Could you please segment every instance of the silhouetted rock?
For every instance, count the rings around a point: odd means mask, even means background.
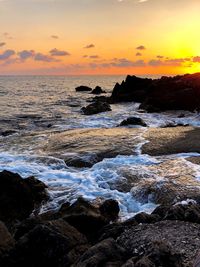
[[[92,91],[92,88],[91,88],[87,86],[78,86],[80,87],[76,87],[75,90],[78,92],[88,92]]]
[[[121,265],[117,265],[117,266],[121,266],[123,262],[124,262],[126,258],[126,254],[124,249],[119,246],[116,242],[116,241],[110,238],[111,239],[106,239],[92,247],[83,254],[75,265],[72,266],[76,267],[97,266],[114,266],[112,265],[106,265],[106,263],[112,262],[114,265],[114,262],[119,263],[120,261]]]
[[[23,179],[17,174],[8,171],[4,171],[0,173],[0,219],[8,224],[14,220],[22,220],[28,217],[36,206],[43,200],[47,200],[48,196],[45,190],[46,186],[41,182],[32,177],[27,179]]]
[[[91,93],[94,94],[100,94],[105,93],[105,90],[104,92],[100,86],[96,86],[95,89],[93,89]]]
[[[147,125],[141,118],[135,117],[130,117],[124,120],[120,123],[120,126],[137,125],[144,126],[142,127],[147,127]]]
[[[98,101],[94,101],[96,102],[92,103],[85,107],[81,108],[81,112],[82,111],[84,115],[91,115],[100,113],[104,112],[111,111],[111,109],[110,105],[106,102]]]
[[[200,109],[200,72],[195,74],[191,74],[181,75],[173,77],[163,77],[159,79],[147,79],[141,78],[134,76],[127,76],[126,80],[121,83],[121,85],[117,83],[114,88],[110,100],[112,103],[132,101],[141,103],[140,108],[145,110],[149,112],[158,112],[168,110],[187,110],[192,111]]]
[[[138,102],[142,102],[144,101],[149,90],[152,85],[153,80],[151,79],[145,79],[134,76],[127,76],[126,80],[121,83],[121,85],[117,83],[114,88],[111,96],[111,100],[113,103],[122,102],[132,102],[130,101]]]

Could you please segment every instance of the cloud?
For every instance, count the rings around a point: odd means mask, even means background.
[[[6,45],[6,43],[4,42],[0,42],[0,47],[2,47]]]
[[[0,55],[0,60],[6,60],[10,58],[11,56],[15,55],[15,51],[13,50],[9,50],[11,49],[5,51],[1,54]]]
[[[160,55],[157,55],[158,60],[159,59],[163,59],[164,57]]]
[[[146,50],[146,47],[142,45],[139,46],[135,48],[138,50]]]
[[[48,52],[52,55],[50,56],[70,56],[70,53],[66,51],[56,49],[56,48],[53,49]]]
[[[35,62],[36,61],[51,62],[58,62],[60,61],[50,56],[40,53],[36,53],[34,57]]]
[[[18,52],[19,57],[21,60],[25,60],[29,58],[32,58],[33,57],[35,53],[34,50],[25,50]]]
[[[4,32],[3,35],[6,39],[13,39],[13,38],[8,32]]]
[[[87,45],[83,48],[86,49],[90,49],[95,47],[95,45],[94,44],[91,44]]]
[[[155,67],[166,66],[171,66],[178,67],[183,65],[184,63],[191,62],[191,58],[177,58],[171,59],[169,58],[164,60],[158,59],[153,59],[148,62],[148,65]]]
[[[87,55],[83,55],[83,58],[87,58],[89,56]]]
[[[200,56],[195,56],[197,57],[193,57],[193,62],[196,63],[200,63]]]
[[[51,38],[54,39],[59,39],[59,36],[55,35],[51,35]]]
[[[138,53],[137,51],[136,56],[142,56],[142,55],[139,51]]]
[[[94,59],[96,59],[100,57],[97,55],[92,55],[90,56],[89,57],[89,58]]]

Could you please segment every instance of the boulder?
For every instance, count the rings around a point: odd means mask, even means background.
[[[98,94],[96,95],[100,94],[105,93],[105,90],[104,92],[100,86],[96,86],[95,89],[93,89],[91,93],[94,94]]]
[[[119,205],[117,201],[112,199],[107,199],[109,200],[105,200],[99,208],[101,214],[106,218],[111,221],[115,221],[118,217],[120,210]]]
[[[76,92],[88,92],[92,91],[92,88],[91,88],[87,86],[80,86],[75,88]]]
[[[71,266],[74,260],[75,249],[77,249],[76,254],[78,258],[88,247],[86,243],[86,239],[75,229],[62,220],[61,220],[59,221],[52,222],[46,225],[39,224],[26,234],[19,239],[16,245],[13,250],[9,254],[7,260],[7,266],[22,266],[20,267],[31,266],[35,267],[38,266],[55,266],[62,267]],[[78,252],[80,246],[80,255]]]
[[[98,101],[94,101],[96,102],[92,103],[85,107],[81,108],[81,110],[84,115],[91,115],[100,113],[104,112],[111,111],[111,109],[110,105],[106,102]]]
[[[2,171],[0,174],[0,219],[5,222],[10,223],[15,220],[22,220],[26,218],[31,214],[35,207],[37,207],[39,203],[43,200],[47,200],[48,196],[45,189],[47,187],[41,182],[32,177],[27,179],[23,179],[20,175],[7,171]]]
[[[99,231],[106,225],[111,221],[108,218],[103,216],[100,212],[99,208],[93,205],[87,201],[82,198],[78,198],[78,200],[65,210],[65,213],[63,213],[63,219],[74,227],[79,231],[87,236],[90,240],[94,240],[97,236]]]
[[[125,250],[118,245],[115,240],[110,238],[111,239],[106,239],[92,247],[84,253],[73,267],[77,267],[96,266],[116,266],[116,265],[107,265],[112,263],[110,263],[110,262],[118,264],[124,262],[126,258],[126,255]],[[121,266],[122,265],[118,265],[117,266]]]
[[[14,241],[14,240],[6,227],[3,222],[0,221],[0,258],[6,253],[13,247],[15,242]]]
[[[120,123],[120,126],[137,125],[145,127],[147,127],[147,125],[141,118],[135,117],[130,117],[124,120]]]

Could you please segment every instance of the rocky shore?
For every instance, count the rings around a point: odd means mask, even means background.
[[[200,246],[200,204],[194,201],[189,201],[175,204],[161,205],[154,210],[152,214],[140,213],[127,221],[121,222],[118,219],[120,212],[118,201],[110,199],[93,202],[89,202],[81,198],[77,199],[73,204],[65,203],[58,210],[40,214],[38,207],[48,200],[48,191],[45,185],[41,182],[32,177],[23,180],[19,175],[6,171],[0,172],[0,186],[1,190],[0,199],[0,266],[5,267],[24,266],[86,266],[121,266],[125,267],[132,266],[142,266],[149,267],[153,266],[174,267],[191,267],[198,254]]]
[[[51,132],[47,132],[44,139],[38,139],[38,148],[41,162],[47,155],[49,160],[60,160],[75,172],[85,171],[101,164],[105,165],[101,172],[108,174],[114,173],[117,178],[108,180],[102,187],[108,186],[112,190],[122,194],[129,194],[132,199],[141,205],[154,204],[154,210],[150,213],[141,212],[123,221],[120,199],[98,197],[90,201],[81,196],[70,202],[60,200],[59,207],[46,211],[42,208],[52,200],[51,187],[32,176],[25,178],[16,173],[5,170],[0,173],[0,267],[7,267],[41,267],[45,266],[52,267],[181,267],[200,267],[200,181],[197,177],[196,169],[200,164],[200,144],[199,140],[200,128],[185,124],[168,123],[162,127],[149,127],[148,120],[136,116],[124,118],[112,128],[82,128]],[[116,84],[111,96],[98,96],[88,99],[89,104],[78,111],[81,115],[93,115],[105,112],[112,112],[113,105],[122,102],[140,102],[140,112],[155,112],[159,113],[168,110],[182,110],[197,111],[200,107],[200,74],[171,77],[163,77],[159,79],[144,79],[129,75],[121,84]],[[86,86],[76,87],[77,94],[105,94],[104,90],[98,86],[93,89]],[[33,135],[26,134],[18,136],[17,143],[13,138],[13,143],[17,144],[25,140],[32,141]],[[119,163],[126,157],[130,162],[131,168]],[[12,132],[4,132],[3,137],[12,136]],[[109,173],[105,171],[112,163],[113,167]],[[108,161],[113,158],[117,158],[115,164]],[[146,164],[136,165],[145,160]],[[139,165],[141,172],[136,171]],[[84,175],[82,179],[88,179]]]

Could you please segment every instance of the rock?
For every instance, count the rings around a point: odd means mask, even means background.
[[[43,200],[48,198],[47,194],[45,190],[45,187],[42,182],[36,180],[35,178],[23,179],[17,174],[8,171],[4,171],[0,173],[0,219],[6,223],[10,223],[15,220],[22,220],[26,218],[31,214],[34,209]]]
[[[6,130],[4,131],[0,131],[0,135],[4,136],[4,137],[15,134],[18,132],[14,130]]]
[[[72,266],[75,267],[97,266],[112,266],[110,265],[106,265],[106,263],[113,262],[124,262],[126,258],[126,254],[124,249],[123,249],[118,245],[114,239],[106,239],[96,245],[92,247],[81,256],[77,263]]]
[[[132,155],[134,154],[138,144],[141,140],[139,136],[143,129],[129,128],[125,128],[115,127],[117,128],[103,129],[78,129],[66,131],[62,133],[51,135],[50,139],[44,148],[45,152],[46,153],[51,156],[63,159],[67,165],[77,167],[92,167],[96,163],[101,161],[105,158],[113,158],[119,155]]]
[[[160,218],[156,213],[154,214],[149,214],[142,212],[137,214],[132,218],[134,219],[130,219],[124,223],[126,223],[127,224],[125,225],[130,224],[130,220],[135,220],[135,222],[139,224],[142,223],[154,223],[160,220]]]
[[[141,118],[135,117],[131,117],[127,118],[128,119],[122,121],[120,124],[120,126],[135,125],[139,125],[145,127],[147,127],[147,125]]]
[[[106,218],[108,218],[108,220],[114,221],[118,218],[119,212],[120,210],[119,205],[117,201],[112,199],[107,199],[109,200],[105,200],[101,206],[99,208],[101,214]]]
[[[161,219],[164,220],[177,220],[191,222],[196,223],[200,223],[200,206],[197,204],[190,203],[188,204],[180,204],[182,203],[171,206],[161,206],[155,209],[153,213],[153,214],[157,214],[160,215]],[[163,212],[162,210],[163,208]]]
[[[64,215],[63,213],[63,219],[77,229],[82,233],[87,236],[90,240],[94,240],[97,236],[98,232],[106,225],[110,222],[106,217],[102,216],[100,212],[98,207],[96,207],[87,201],[82,198],[79,198],[76,202],[71,205],[68,209],[67,208]]]
[[[132,101],[136,102],[140,102],[144,101],[149,90],[152,85],[153,80],[151,79],[145,79],[134,76],[127,76],[126,80],[121,83],[121,85],[117,83],[114,88],[110,99],[112,103],[124,102],[128,102]]]
[[[13,247],[15,242],[14,241],[14,240],[6,227],[3,222],[0,221],[0,258],[6,253]]]
[[[87,86],[80,86],[75,88],[76,92],[88,92],[92,91],[92,88],[91,88]]]
[[[110,99],[113,103],[129,101],[139,102],[143,104],[139,108],[144,109],[149,112],[158,112],[166,110],[187,110],[192,111],[200,109],[200,73],[192,74],[180,75],[173,77],[163,77],[159,79],[147,79],[141,78],[134,76],[127,76],[126,80],[121,83],[121,85],[117,83],[114,88]]]
[[[92,103],[85,107],[81,108],[81,112],[82,111],[84,115],[91,115],[100,113],[104,112],[111,111],[111,107],[110,106],[107,102],[97,101],[93,103]]]
[[[161,127],[162,128],[178,127],[185,127],[189,126],[189,124],[177,123],[167,123],[167,124]]]
[[[151,89],[149,93],[144,101],[140,107],[143,109],[148,109],[149,105],[150,106],[160,109],[161,111],[168,110],[186,110],[193,111],[200,108],[200,103],[199,99],[200,95],[200,73],[195,74],[187,75],[171,77],[164,77],[153,82]]]
[[[36,227],[20,238],[15,247],[10,253],[8,259],[8,266],[19,266],[23,267],[28,266],[54,266],[63,267],[70,266],[74,260],[73,252],[75,252],[75,248],[80,249],[80,253],[81,254],[77,253],[77,258],[88,248],[85,244],[85,240],[80,233],[76,232],[78,231],[63,221],[56,221],[51,223],[48,225],[37,225]],[[82,247],[85,246],[85,249]]]
[[[199,267],[200,265],[200,253],[198,253],[198,254],[195,258],[192,266],[195,267]]]
[[[94,94],[101,94],[106,92],[104,91],[103,91],[101,87],[97,86],[96,85],[95,89],[93,89],[91,93]]]
[[[173,266],[192,266],[192,262],[194,258],[198,251],[200,242],[200,225],[198,224],[179,221],[166,221],[168,220],[150,224],[141,224],[137,226],[132,226],[127,228],[120,236],[117,240],[117,243],[121,245],[124,249],[134,257],[140,259],[144,256],[148,257],[149,260],[153,262],[155,267],[160,266],[167,266],[165,267]],[[168,244],[172,244],[169,247]]]

